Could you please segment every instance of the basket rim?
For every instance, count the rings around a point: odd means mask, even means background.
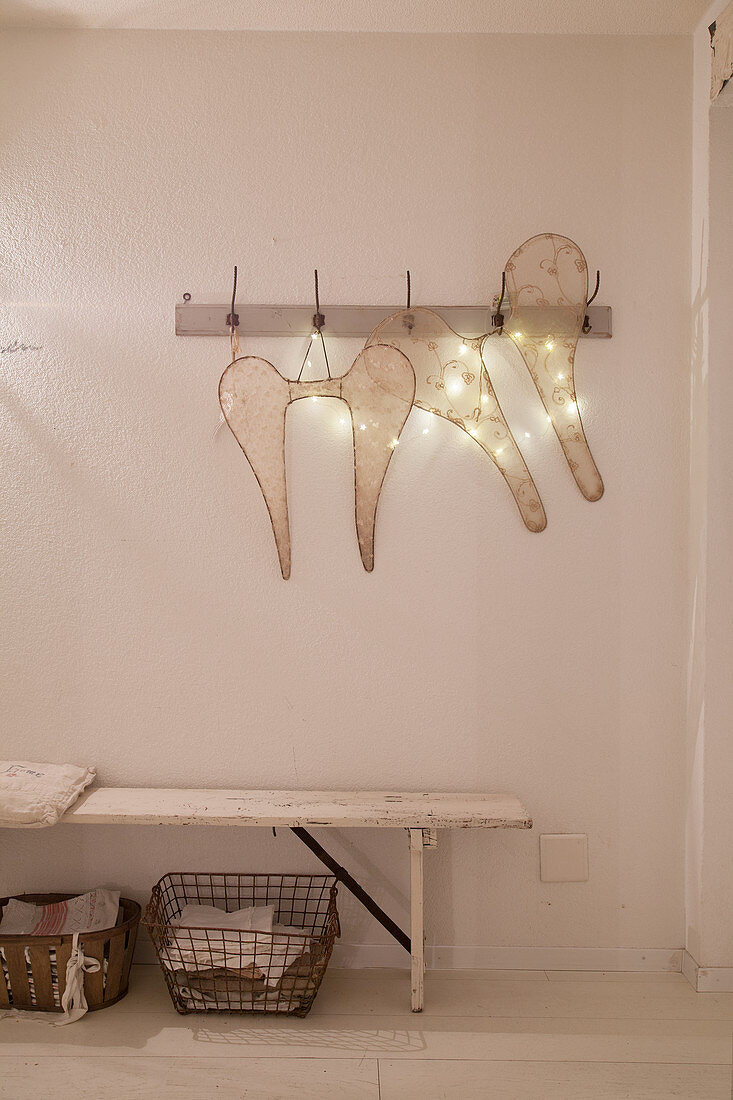
[[[165,880],[176,876],[194,878],[219,878],[242,879],[260,878],[283,879],[305,879],[338,883],[338,877],[333,874],[317,874],[294,872],[270,872],[264,871],[242,872],[230,872],[222,871],[218,872],[204,871],[169,871],[164,874],[152,888],[153,890],[161,885]]]
[[[79,938],[86,944],[100,939],[107,940],[114,934],[121,935],[136,925],[141,920],[142,908],[136,900],[120,896],[118,910],[129,913],[125,920],[119,924],[90,932],[79,932]],[[34,946],[59,946],[72,942],[74,933],[66,933],[49,936],[35,936],[29,933],[13,934],[3,934],[0,925],[0,946],[11,946],[19,944]],[[26,893],[0,898],[0,914],[10,900],[19,900],[38,904],[38,899],[46,899],[45,904],[52,904],[57,901],[64,901],[80,896],[76,893]]]
[[[277,932],[255,929],[236,929],[211,926],[176,925],[169,921],[152,920],[152,910],[157,907],[156,903],[161,893],[159,889],[167,874],[152,888],[152,892],[141,918],[141,922],[147,930],[160,929],[168,931],[238,932],[255,933],[259,936],[267,936],[271,938],[276,935],[294,939],[313,939],[314,932],[291,933]],[[338,920],[336,901],[338,893],[338,879],[333,875],[316,875],[310,876],[248,873],[236,874],[232,877],[240,878],[257,877],[288,878],[308,878],[330,884],[327,907],[325,915],[326,919],[332,909]],[[190,876],[200,874],[195,872],[182,872]],[[201,872],[201,876],[209,876],[215,873]],[[229,910],[221,910],[226,913],[233,912]],[[179,872],[168,873],[177,875]],[[250,905],[242,908],[252,908]]]

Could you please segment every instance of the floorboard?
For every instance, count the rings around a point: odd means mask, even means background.
[[[353,1100],[627,1100],[730,1100],[733,994],[695,994],[681,975],[490,971],[429,973],[426,980],[426,1011],[418,1015],[409,1010],[409,971],[329,971],[311,1014],[306,1018],[205,1014],[178,1015],[172,1007],[158,966],[135,966],[128,998],[69,1027],[55,1028],[50,1016],[0,1017],[0,1099],[31,1100],[48,1093],[58,1100],[93,1100],[109,1095],[118,1100],[195,1100],[210,1095],[222,1098]]]

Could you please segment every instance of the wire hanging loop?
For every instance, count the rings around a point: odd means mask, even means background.
[[[239,323],[239,316],[235,311],[235,305],[237,285],[237,266],[234,265],[233,287],[230,311],[226,318],[226,322],[229,327],[230,337],[230,345],[233,363],[240,351],[238,331]]]
[[[322,329],[325,325],[325,317],[320,310],[319,287],[318,272],[316,268],[314,271],[315,307],[315,312],[312,319],[313,329],[311,336],[311,342],[320,339],[326,367],[328,379],[332,378],[328,356]],[[306,364],[309,363],[310,345],[306,350],[297,379],[300,382]]]
[[[600,285],[600,270],[597,270],[595,288],[593,293],[586,303],[586,308],[594,301],[598,293]],[[589,334],[592,328],[587,312],[586,311],[584,318],[582,329],[583,334]]]
[[[411,274],[409,268],[406,272],[406,308],[408,311],[411,307]]]

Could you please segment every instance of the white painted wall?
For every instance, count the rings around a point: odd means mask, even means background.
[[[460,945],[679,948],[683,941],[686,642],[691,51],[689,39],[675,38],[35,31],[6,33],[1,42],[3,345],[16,338],[43,350],[2,355],[4,691],[3,756],[94,762],[104,784],[514,789],[535,817],[535,833],[453,835],[429,857],[429,942]],[[513,428],[532,432],[525,451],[550,517],[543,535],[527,534],[497,473],[465,437],[414,413],[388,476],[378,519],[375,573],[362,572],[353,531],[350,444],[329,401],[292,410],[288,451],[294,577],[282,583],[263,502],[247,464],[227,431],[217,433],[216,381],[227,360],[226,341],[174,338],[172,305],[187,290],[198,300],[227,299],[232,263],[239,263],[243,301],[307,301],[318,265],[324,301],[394,303],[402,298],[404,268],[413,270],[413,301],[483,302],[496,290],[503,261],[523,239],[546,228],[574,237],[604,276],[599,301],[614,306],[614,339],[581,344],[576,376],[588,437],[608,488],[596,505],[582,500],[547,428],[534,389],[517,361],[496,366],[496,382]],[[3,838],[2,889],[88,887],[102,878],[139,897],[167,869],[289,869],[315,866],[292,838],[250,832],[64,828]],[[408,864],[403,836],[334,834],[333,848],[396,915],[404,917]],[[588,884],[540,884],[537,833],[588,832],[591,874]],[[354,943],[385,940],[371,920],[345,902],[345,938]],[[296,370],[303,345],[245,341],[245,348]],[[331,350],[342,370],[351,362],[352,345]]]

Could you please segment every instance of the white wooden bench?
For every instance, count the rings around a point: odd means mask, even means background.
[[[532,828],[532,820],[517,798],[511,794],[291,791],[119,788],[93,788],[87,791],[62,818],[63,823],[78,824],[194,825],[290,827],[411,954],[412,1011],[423,1010],[424,989],[423,849],[437,845],[437,828]],[[409,833],[411,880],[411,925],[409,938],[307,831],[308,827],[331,828],[405,828]]]

